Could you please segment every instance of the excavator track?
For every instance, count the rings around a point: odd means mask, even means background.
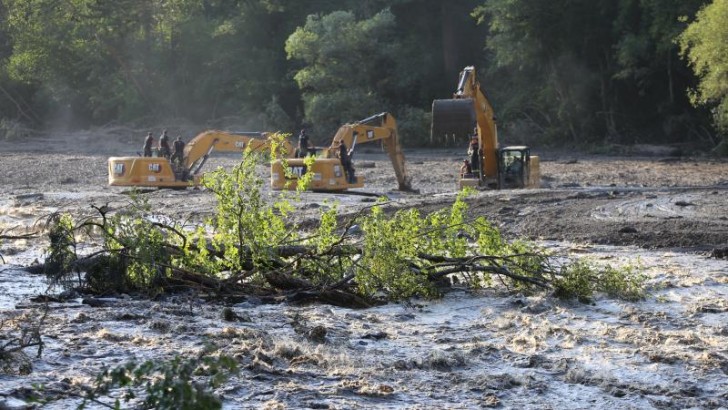
[[[476,119],[473,99],[469,98],[461,99],[446,99],[434,100],[432,106],[432,120],[431,137],[433,141],[452,138],[456,141],[466,141],[471,136],[476,125]]]

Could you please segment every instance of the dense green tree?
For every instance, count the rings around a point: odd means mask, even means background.
[[[33,88],[11,79],[7,70],[7,63],[12,54],[13,47],[9,36],[7,22],[7,10],[4,4],[0,2],[0,138],[17,136],[20,126],[22,122],[35,125],[39,124],[43,120],[26,99],[28,96],[33,94]]]
[[[526,125],[522,130],[545,135],[548,140],[562,143],[589,140],[595,142],[608,141],[629,143],[650,140],[683,141],[691,134],[687,131],[700,129],[700,115],[690,108],[681,90],[689,83],[691,76],[679,63],[673,41],[682,26],[677,17],[695,11],[703,1],[670,1],[636,0],[577,2],[566,0],[488,0],[475,10],[475,14],[491,30],[486,43],[491,53],[490,83],[496,84],[494,93],[501,102],[505,120]]]
[[[494,84],[490,89],[500,104],[495,104],[496,109],[504,120],[522,119],[549,138],[575,141],[584,135],[593,135],[599,109],[600,70],[605,67],[604,54],[609,52],[610,43],[604,39],[610,31],[610,15],[614,14],[614,1],[572,2],[565,0],[546,1],[504,0],[489,0],[476,9],[475,13],[481,21],[487,24],[490,32],[486,44],[491,54],[490,74],[488,84]]]
[[[39,85],[44,99],[78,123],[136,120],[148,116],[155,118],[184,117],[200,122],[230,115],[247,116],[265,113],[265,108],[276,103],[276,93],[285,81],[285,56],[282,46],[284,36],[270,36],[272,13],[263,2],[180,0],[125,0],[114,2],[100,2],[93,0],[78,0],[59,2],[48,0],[19,1],[11,0],[7,3],[8,17],[7,27],[13,50],[8,63],[8,71],[12,80]]]
[[[323,15],[317,14],[309,16],[305,25],[298,28],[287,40],[286,49],[290,58],[298,65],[295,78],[302,92],[306,119],[325,135],[332,133],[341,123],[356,120],[381,111],[389,111],[398,118],[403,139],[410,144],[421,144],[429,139],[429,108],[433,99],[448,97],[456,89],[457,74],[465,65],[474,64],[481,58],[481,47],[474,40],[479,29],[469,12],[476,3],[472,1],[455,1],[445,6],[442,2],[402,0],[374,2],[393,6],[372,14],[372,4],[349,11],[338,11]]]
[[[698,12],[695,19],[679,37],[682,54],[686,59],[701,81],[691,94],[692,100],[695,104],[714,106],[713,114],[715,122],[724,133],[725,137],[718,151],[728,155],[728,0],[715,0]]]
[[[305,121],[319,130],[317,142],[326,143],[337,126],[384,110],[395,114],[406,144],[427,142],[431,100],[448,96],[455,90],[457,74],[466,64],[478,66],[482,86],[491,99],[499,118],[504,142],[555,143],[697,142],[707,147],[714,145],[708,109],[693,107],[685,90],[695,88],[694,100],[715,108],[715,123],[726,123],[721,94],[720,60],[708,62],[714,55],[708,44],[722,45],[719,28],[725,16],[700,17],[681,39],[682,52],[702,79],[701,84],[686,62],[680,59],[676,36],[687,28],[687,21],[709,0],[595,0],[591,2],[565,0],[376,0],[121,0],[112,2],[95,0],[6,0],[0,3],[0,128],[1,135],[12,129],[63,124],[83,126],[114,121],[155,124],[179,117],[201,126],[235,123],[251,127],[290,131]]]
[[[631,131],[638,136],[627,140],[632,141],[650,137],[669,142],[682,142],[705,138],[707,134],[702,130],[707,118],[704,112],[693,109],[689,104],[685,90],[693,84],[694,78],[685,64],[680,61],[675,38],[685,27],[685,23],[680,21],[682,16],[694,14],[706,0],[621,0],[613,31],[616,66],[612,75],[615,99],[622,108],[616,112],[623,118],[621,131]],[[618,124],[616,118],[612,122]]]
[[[387,9],[367,19],[358,20],[352,11],[337,11],[323,16],[310,15],[303,27],[299,27],[286,41],[286,50],[290,58],[302,60],[304,64],[297,72],[294,77],[303,94],[306,118],[322,133],[332,134],[340,124],[364,117],[383,110],[382,87],[391,72],[395,55],[397,51],[393,36],[395,24],[394,15]]]

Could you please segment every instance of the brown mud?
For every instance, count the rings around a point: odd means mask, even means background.
[[[619,245],[636,245],[647,248],[679,248],[712,249],[728,246],[728,161],[702,157],[611,157],[541,152],[542,190],[482,191],[469,199],[472,215],[485,215],[511,236]],[[112,155],[136,155],[137,146],[129,137],[105,141],[88,134],[77,134],[75,143],[67,136],[16,142],[3,141],[0,151],[0,197],[37,209],[88,209],[87,204],[122,206],[127,202],[129,189],[107,186],[106,158]],[[407,163],[413,186],[420,194],[397,193],[393,170],[384,154],[376,148],[363,147],[354,158],[358,171],[367,181],[364,191],[388,194],[396,207],[416,206],[428,211],[448,205],[452,201],[459,162],[464,154],[453,150],[405,150]],[[157,190],[144,194],[159,212],[183,219],[212,212],[214,205],[210,193],[192,189],[185,191]],[[325,199],[342,201],[344,212],[368,204],[371,199],[344,195],[305,194],[302,200],[302,209],[314,208]],[[217,166],[231,167],[240,157],[236,154],[213,156],[206,169],[213,169]],[[266,168],[261,167],[261,176],[267,178]]]

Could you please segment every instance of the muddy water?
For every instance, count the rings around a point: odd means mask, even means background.
[[[42,358],[34,358],[34,348],[24,351],[33,370],[29,375],[0,375],[0,406],[23,406],[26,389],[37,383],[47,386],[48,408],[66,409],[80,403],[74,395],[105,366],[115,366],[131,360],[162,360],[178,354],[192,356],[211,343],[240,362],[241,372],[218,390],[228,408],[480,408],[500,405],[505,408],[728,408],[728,273],[725,261],[698,254],[555,242],[546,245],[560,251],[613,264],[630,263],[641,267],[649,277],[650,297],[640,302],[622,302],[600,296],[591,304],[565,303],[547,297],[518,295],[501,288],[476,293],[455,290],[439,301],[422,301],[358,311],[325,306],[262,305],[254,300],[231,306],[244,321],[226,322],[221,319],[222,306],[210,305],[193,293],[159,301],[139,301],[123,296],[107,300],[107,306],[93,308],[76,301],[52,304],[43,333],[45,348]],[[619,232],[625,226],[637,229],[641,243],[648,247],[718,245],[726,243],[724,190],[652,192],[641,187],[670,187],[726,184],[727,162],[584,159],[563,161],[543,159],[544,191],[485,192],[474,196],[472,210],[499,222],[499,227],[526,231],[536,238],[555,231],[554,239],[593,242],[604,235],[620,245],[636,234]],[[17,234],[29,231],[42,216],[57,210],[89,213],[89,202],[119,210],[131,201],[122,189],[106,187],[106,154],[0,154],[0,231]],[[391,194],[400,205],[439,210],[451,200],[460,154],[428,151],[406,155],[414,185],[423,195]],[[0,251],[8,265],[0,266],[0,318],[38,317],[33,309],[12,309],[47,286],[42,278],[19,275],[11,265],[27,265],[42,257],[43,241],[11,240],[0,243]],[[198,220],[214,210],[214,202],[209,192],[160,190],[144,194],[154,208],[176,220]],[[389,194],[396,185],[391,167],[383,155],[360,153],[376,166],[361,169],[370,191]],[[352,211],[371,204],[370,198],[338,196],[342,211]],[[302,209],[315,212],[325,205],[320,194],[305,194]],[[326,330],[323,343],[307,336],[317,325]],[[606,196],[591,192],[593,187],[610,187]],[[222,165],[232,166],[237,159],[221,158]],[[688,238],[683,241],[661,241],[659,237]],[[692,234],[704,231],[713,232],[712,236]],[[20,173],[30,163],[40,164]]]
[[[221,306],[211,305],[191,294],[160,301],[137,301],[124,297],[107,300],[109,306],[93,308],[75,303],[53,305],[44,333],[46,348],[41,359],[31,357],[33,372],[26,376],[0,376],[0,404],[23,403],[23,389],[35,383],[47,385],[52,408],[67,408],[78,404],[78,399],[68,395],[90,381],[103,365],[115,366],[131,360],[162,359],[178,354],[195,355],[208,342],[240,361],[242,371],[218,390],[228,408],[477,408],[495,406],[533,408],[716,408],[728,406],[728,261],[669,251],[645,251],[638,248],[546,243],[554,251],[614,265],[630,264],[639,267],[647,275],[650,294],[644,301],[626,302],[600,296],[591,304],[561,302],[550,297],[513,294],[505,289],[492,289],[477,293],[455,290],[439,301],[414,301],[407,305],[389,305],[366,310],[354,310],[325,306],[259,305],[254,299],[231,307],[244,321],[226,322],[220,318]],[[15,303],[25,299],[31,287],[7,286]],[[318,325],[326,330],[323,341],[306,337]],[[2,278],[15,277],[16,270],[5,269]],[[0,311],[6,317],[19,314],[11,308]]]
[[[0,266],[0,310],[3,311],[13,309],[17,303],[28,300],[32,297],[54,291],[49,287],[45,277],[38,275],[32,275],[23,270],[22,267],[9,265]]]

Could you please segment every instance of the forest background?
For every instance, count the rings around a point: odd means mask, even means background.
[[[337,126],[387,110],[397,117],[405,146],[432,145],[429,134],[431,100],[449,97],[456,87],[458,73],[465,65],[476,65],[482,87],[495,107],[502,140],[533,145],[587,148],[640,143],[681,144],[705,151],[728,153],[728,0],[251,0],[3,0],[0,4],[0,139],[23,138],[35,131],[66,130],[122,124],[144,129],[180,122],[196,128],[243,126],[251,130],[282,130],[290,133],[303,126],[311,128],[316,143],[326,143]]]

